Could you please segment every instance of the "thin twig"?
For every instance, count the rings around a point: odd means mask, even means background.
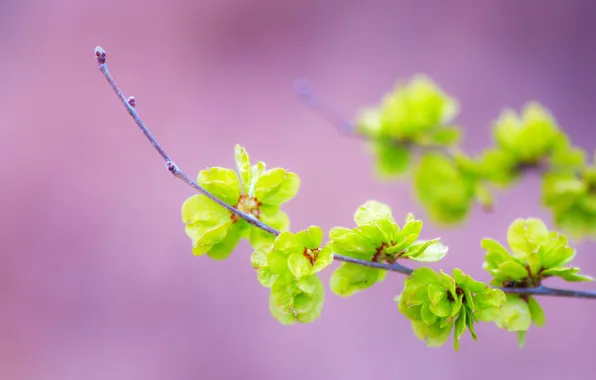
[[[274,235],[279,235],[279,231],[263,223],[254,217],[243,212],[224,202],[208,191],[192,179],[178,167],[167,153],[156,140],[150,132],[142,120],[134,107],[135,102],[133,97],[131,101],[127,100],[119,88],[110,74],[106,62],[106,55],[105,50],[98,46],[95,50],[95,54],[99,65],[99,69],[103,74],[120,100],[143,133],[162,157],[169,172],[207,197],[252,225]]]
[[[95,50],[96,59],[99,65],[99,69],[103,74],[120,100],[143,133],[165,161],[167,170],[178,178],[232,213],[246,221],[253,226],[276,236],[280,234],[280,232],[257,219],[224,202],[193,180],[177,166],[166,151],[157,141],[148,129],[140,117],[135,108],[136,102],[134,97],[126,98],[121,91],[110,74],[106,62],[106,55],[105,50],[98,46]],[[536,295],[542,295],[562,297],[587,298],[592,298],[596,299],[596,292],[580,291],[548,288],[542,286],[534,288],[501,288],[505,293]],[[386,264],[356,259],[351,257],[334,254],[334,260],[355,264],[367,267],[374,268],[400,273],[406,275],[410,275],[414,270],[397,263],[391,264]]]
[[[596,292],[590,291],[583,291],[563,289],[559,289],[542,286],[539,286],[535,288],[500,288],[503,292],[512,294],[531,295],[539,295],[559,297],[564,297],[596,299]]]
[[[308,109],[321,118],[336,127],[339,132],[347,136],[365,139],[369,139],[369,137],[359,133],[357,133],[355,123],[344,117],[334,108],[315,94],[306,80],[302,79],[294,82],[294,87],[301,100],[308,106]]]
[[[340,261],[359,265],[372,268],[381,269],[394,272],[400,273],[406,275],[410,275],[414,270],[397,263],[391,264],[385,264],[376,262],[368,261],[357,259],[351,257],[334,254],[334,259]]]

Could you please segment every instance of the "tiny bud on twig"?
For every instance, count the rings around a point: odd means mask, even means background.
[[[165,165],[166,165],[167,170],[171,172],[172,174],[176,174],[178,171],[177,165],[174,162],[170,161],[166,161]]]
[[[95,53],[98,64],[103,65],[101,64],[105,64],[106,60],[106,53],[104,49],[99,46],[98,45],[95,49]]]
[[[136,101],[134,96],[130,96],[127,100],[128,104],[132,107],[135,108],[136,104]]]

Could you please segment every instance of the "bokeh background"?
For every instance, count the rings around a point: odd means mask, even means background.
[[[0,155],[0,368],[0,379],[145,379],[448,379],[595,379],[596,371],[592,348],[596,335],[596,301],[542,298],[548,325],[529,330],[526,348],[519,350],[514,336],[486,323],[480,326],[477,344],[466,335],[460,352],[454,354],[451,345],[431,350],[413,336],[408,321],[399,314],[392,298],[401,291],[403,277],[395,275],[368,291],[344,300],[328,292],[323,314],[314,325],[281,326],[268,313],[268,290],[260,286],[249,263],[249,244],[242,244],[226,263],[193,256],[180,219],[180,205],[193,191],[167,173],[159,156],[146,142],[97,69],[92,50],[99,44],[107,50],[110,69],[126,95],[136,95],[138,111],[182,167],[193,175],[209,165],[233,166],[233,144],[244,144],[253,158],[298,172],[303,182],[298,196],[285,207],[296,230],[315,223],[327,230],[335,225],[351,226],[354,209],[369,198],[390,203],[398,220],[411,210],[424,219],[425,213],[412,197],[409,182],[379,183],[372,174],[372,163],[361,141],[343,137],[303,107],[292,90],[294,78],[308,77],[319,93],[350,117],[362,106],[376,103],[395,82],[419,72],[428,73],[463,104],[460,122],[465,128],[464,148],[473,153],[490,143],[490,125],[504,106],[519,107],[534,98],[551,109],[575,143],[591,152],[596,148],[596,1],[486,1],[206,0],[131,1],[36,0],[0,0]],[[550,215],[539,204],[539,178],[530,176],[512,190],[499,193],[497,209],[492,215],[475,210],[465,225],[447,230],[427,222],[424,237],[441,236],[451,249],[441,268],[459,267],[486,281],[479,242],[485,236],[503,239],[513,218],[539,216],[551,223]],[[596,244],[580,243],[577,263],[587,273],[596,274]]]

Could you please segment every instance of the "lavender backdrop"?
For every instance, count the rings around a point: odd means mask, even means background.
[[[371,160],[360,141],[344,138],[301,106],[290,86],[296,77],[309,77],[319,91],[350,116],[361,106],[375,103],[396,81],[421,71],[429,74],[462,102],[466,150],[476,153],[490,142],[489,125],[504,106],[518,107],[534,98],[549,106],[576,143],[592,152],[596,147],[596,1],[437,1],[191,0],[148,1],[0,0],[0,149],[4,163],[0,168],[0,379],[266,379],[465,378],[504,379],[535,378],[593,379],[596,302],[543,298],[548,320],[545,329],[531,328],[526,349],[518,350],[515,337],[487,324],[480,326],[478,343],[466,337],[458,354],[450,346],[430,350],[417,340],[392,300],[402,287],[403,278],[395,274],[373,289],[345,300],[329,293],[322,317],[313,325],[282,327],[269,315],[267,290],[259,285],[249,263],[250,248],[245,243],[224,263],[193,257],[180,220],[180,205],[193,191],[168,175],[159,157],[145,141],[96,68],[92,50],[99,44],[107,50],[110,68],[126,94],[137,96],[137,107],[154,132],[182,167],[193,174],[210,165],[233,166],[233,144],[242,143],[255,158],[299,172],[303,184],[298,197],[286,206],[296,230],[315,223],[327,229],[335,225],[351,225],[354,208],[372,198],[391,204],[398,219],[408,211],[425,214],[411,196],[409,183],[382,184],[372,179]],[[528,178],[513,190],[500,194],[496,213],[474,212],[466,226],[444,230],[427,222],[425,237],[441,236],[452,249],[442,268],[458,266],[486,281],[479,242],[484,235],[504,239],[508,225],[515,217],[550,217],[538,202],[539,178]],[[577,263],[588,273],[596,274],[596,244],[582,243]]]

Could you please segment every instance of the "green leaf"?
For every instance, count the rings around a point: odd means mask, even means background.
[[[494,240],[489,238],[484,238],[486,239],[482,239],[481,245],[484,250],[487,251],[485,258],[487,265],[491,268],[498,268],[498,266],[507,261],[511,260],[511,256],[507,250],[501,244]]]
[[[305,293],[300,293],[295,298],[294,305],[294,309],[296,313],[301,314],[307,313],[312,310],[316,303],[316,297],[309,295]]]
[[[343,254],[352,257],[364,259],[370,259],[374,253],[376,246],[372,244],[364,237],[357,232],[340,230],[333,228],[330,234],[332,240],[331,243],[335,252],[339,254]],[[339,233],[341,231],[341,236]]]
[[[430,268],[422,267],[414,270],[411,275],[411,282],[419,284],[442,284],[442,277]]]
[[[407,147],[394,141],[381,141],[375,145],[375,149],[378,156],[376,170],[377,168],[377,174],[382,178],[390,177],[402,174],[408,169],[410,161],[410,152]]]
[[[526,258],[527,264],[532,276],[536,276],[541,268],[542,264],[541,255],[537,252],[534,253],[530,253]]]
[[[400,253],[406,249],[409,246],[416,240],[417,236],[416,234],[410,234],[397,244],[393,246],[388,247],[385,251],[387,254],[391,254]]]
[[[465,311],[461,313],[460,313],[454,324],[454,347],[455,351],[458,351],[460,346],[460,341],[461,337],[465,331],[467,323],[466,322],[467,313]]]
[[[307,294],[312,295],[319,291],[322,286],[322,283],[319,278],[315,275],[310,275],[312,276],[305,277],[295,282],[295,283],[299,290]]]
[[[411,219],[406,222],[401,231],[403,235],[409,237],[411,234],[415,237],[412,239],[416,240],[420,234],[421,231],[423,226],[423,222],[420,220]]]
[[[409,253],[406,255],[409,259],[420,262],[435,262],[440,260],[446,255],[448,251],[448,247],[438,242],[437,243],[438,239],[425,242],[420,242],[421,244],[415,248],[411,248],[415,246],[413,245],[408,248],[408,253],[411,249],[416,251],[415,255],[410,255]]]
[[[500,328],[510,331],[525,331],[531,326],[531,316],[528,304],[517,296],[507,295],[507,298],[501,309],[501,313],[496,317],[495,322]]]
[[[288,201],[294,197],[298,191],[300,184],[300,179],[296,174],[280,168],[276,168],[265,171],[257,180],[255,187],[255,197],[265,205],[279,205]]]
[[[446,126],[448,127],[443,127],[431,132],[430,133],[430,140],[435,144],[447,146],[456,144],[461,138],[461,129],[457,126]]]
[[[498,272],[502,275],[513,280],[520,280],[528,277],[528,273],[526,269],[522,265],[515,261],[511,260],[506,262],[502,264],[498,267]]]
[[[289,271],[288,262],[288,254],[282,252],[275,249],[269,253],[267,257],[267,266],[272,273],[277,274],[284,274]]]
[[[248,193],[250,185],[252,181],[252,169],[249,156],[245,148],[237,144],[235,146],[235,161],[239,172],[243,187],[245,193]]]
[[[439,317],[444,318],[449,316],[452,310],[452,305],[447,298],[443,298],[438,302],[429,306],[431,311],[436,315]]]
[[[503,291],[496,289],[488,289],[473,296],[474,302],[476,309],[473,315],[479,320],[486,322],[490,322],[496,319],[501,313],[501,309],[506,300],[506,296]]]
[[[284,313],[294,313],[294,300],[296,295],[300,293],[300,292],[296,287],[293,279],[286,276],[280,276],[274,283],[271,289],[271,295],[276,308],[277,309]]]
[[[447,292],[446,289],[439,285],[432,283],[428,285],[428,297],[431,303],[431,304],[435,304],[439,302],[447,296]]]
[[[320,315],[322,311],[324,302],[324,287],[321,281],[315,276],[311,276],[316,279],[314,292],[311,294],[314,299],[314,303],[312,307],[308,312],[298,314],[298,320],[302,323],[310,323],[315,321]]]
[[[532,321],[536,326],[541,327],[545,324],[545,316],[543,311],[541,307],[534,297],[530,296],[528,298],[528,305],[531,316]]]
[[[233,206],[237,204],[241,194],[240,189],[240,182],[236,173],[230,169],[218,167],[213,167],[200,172],[197,179],[198,184],[202,186],[211,193],[224,202]]]
[[[293,325],[296,321],[296,316],[289,312],[284,312],[278,308],[276,304],[273,296],[273,292],[271,292],[269,300],[269,306],[272,316],[276,319],[281,323],[285,325]]]
[[[494,203],[494,199],[493,195],[490,190],[486,184],[478,181],[474,185],[474,192],[476,201],[486,210],[492,210]]]
[[[332,274],[330,281],[330,288],[334,293],[343,297],[347,297],[373,286],[375,283],[384,279],[386,272],[379,269],[364,267],[359,265],[348,263],[342,263],[340,267]]]
[[[542,266],[547,269],[557,267],[561,265],[565,265],[571,261],[575,255],[575,250],[569,247],[558,246],[560,247],[554,249],[547,253],[543,254],[543,262]]]
[[[219,242],[212,245],[208,243],[212,247],[207,251],[207,255],[211,258],[215,260],[223,260],[229,257],[238,244],[241,237],[240,230],[237,225],[227,226],[223,225],[218,228],[222,230],[226,228],[227,232],[224,238]],[[215,242],[217,239],[214,234],[213,238]]]
[[[376,137],[380,135],[382,126],[379,111],[376,109],[369,108],[360,110],[358,115],[356,119],[356,130],[357,132],[366,136]]]
[[[320,250],[313,267],[313,273],[318,272],[327,267],[333,262],[333,251],[332,247],[328,245]]]
[[[230,212],[225,209],[204,195],[200,194],[189,197],[182,205],[182,220],[185,225],[213,226],[222,224],[230,220]]]
[[[421,317],[424,322],[428,325],[432,325],[438,320],[438,316],[431,311],[429,302],[425,302],[422,307],[421,312]]]
[[[266,168],[266,164],[262,161],[258,161],[255,165],[252,166],[252,176],[250,184],[248,188],[248,194],[253,197],[255,196],[255,191],[257,182],[261,175],[265,172]]]
[[[312,274],[312,266],[309,260],[303,255],[299,253],[291,254],[288,258],[288,266],[290,271],[294,277],[298,280],[303,277],[308,276]]]
[[[307,229],[299,232],[296,235],[304,247],[311,249],[318,249],[322,243],[323,232],[321,228],[317,226],[309,226]]]
[[[530,253],[536,250],[540,245],[549,243],[550,238],[548,229],[540,219],[532,218],[526,219],[516,219],[509,228],[507,236],[509,245],[515,256],[521,258],[525,258]]]
[[[451,331],[453,327],[453,323],[450,323],[443,327],[441,327],[439,323],[435,323],[434,325],[430,326],[422,321],[413,321],[411,322],[414,333],[418,339],[425,340],[428,347],[439,347],[445,344],[449,338]]]
[[[393,220],[392,213],[390,207],[380,202],[376,201],[368,201],[359,207],[355,213],[354,217],[355,223],[359,226],[373,224],[376,220],[381,219],[387,218]]]
[[[299,252],[301,252],[304,248],[300,239],[297,235],[293,234],[290,232],[283,232],[277,236],[274,242],[274,250],[288,254]]]
[[[478,293],[485,291],[487,288],[486,284],[482,282],[476,281],[468,274],[465,273],[456,267],[453,271],[453,277],[457,285],[461,288],[465,290],[469,289],[471,292]]]
[[[521,348],[523,348],[525,344],[526,332],[527,331],[519,331],[517,332],[518,342],[518,346]]]

